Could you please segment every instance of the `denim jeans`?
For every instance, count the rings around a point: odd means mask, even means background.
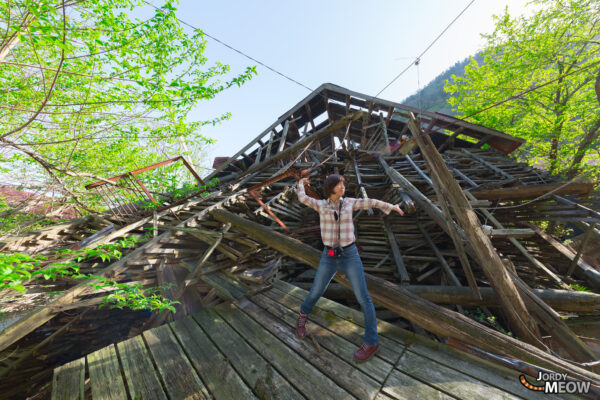
[[[358,252],[356,245],[354,244],[343,250],[341,257],[337,258],[330,257],[324,248],[314,280],[313,284],[305,300],[300,307],[301,311],[307,314],[311,313],[314,305],[323,294],[339,268],[343,270],[350,282],[355,295],[363,311],[365,323],[365,331],[364,342],[370,345],[378,345],[377,324],[374,305],[368,291],[365,279],[363,265]]]

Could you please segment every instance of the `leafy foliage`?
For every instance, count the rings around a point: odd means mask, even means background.
[[[133,310],[147,309],[160,311],[165,310],[175,311],[173,305],[179,303],[161,296],[168,286],[163,286],[144,288],[138,283],[131,284],[118,282],[101,276],[90,274],[79,274],[80,268],[77,263],[82,261],[98,259],[103,262],[118,260],[122,255],[121,250],[135,246],[137,240],[132,237],[124,237],[116,242],[102,245],[92,249],[83,249],[75,251],[68,249],[55,252],[57,256],[68,256],[71,260],[64,262],[55,262],[42,266],[49,257],[42,255],[31,256],[19,253],[0,253],[0,290],[10,289],[25,293],[26,289],[24,285],[27,281],[36,279],[55,280],[60,277],[68,277],[78,279],[90,279],[99,280],[100,283],[93,282],[87,283],[96,289],[105,288],[111,288],[115,290],[103,299],[99,307],[122,308],[127,307]]]
[[[600,2],[592,0],[537,0],[532,2],[538,8],[531,17],[512,18],[507,8],[502,16],[496,16],[495,30],[485,37],[488,44],[482,53],[483,62],[472,59],[465,69],[464,77],[454,76],[446,83],[445,90],[453,95],[449,101],[460,117],[468,116],[496,103],[516,96],[526,90],[540,86],[540,88],[469,118],[473,122],[497,129],[527,140],[517,156],[530,162],[545,166],[552,172],[574,177],[579,173],[596,178],[600,172],[599,152],[600,122],[600,96],[596,95],[594,84],[600,82]]]
[[[141,310],[146,309],[156,311],[170,310],[174,313],[176,312],[174,305],[181,303],[178,301],[174,301],[164,297],[162,293],[173,285],[172,284],[148,288],[143,288],[141,284],[137,283],[132,284],[118,283],[108,279],[104,278],[101,284],[91,284],[95,289],[106,288],[115,288],[114,292],[105,297],[99,307],[100,308],[107,306],[112,309],[117,308],[121,309],[128,308],[132,310]]]
[[[0,64],[0,89],[3,94],[0,116],[3,122],[0,134],[0,146],[9,147],[10,151],[0,156],[0,168],[17,180],[21,174],[37,186],[53,185],[64,199],[76,199],[80,206],[93,206],[94,197],[82,189],[84,177],[107,177],[154,163],[158,153],[163,158],[181,154],[199,160],[203,145],[214,142],[200,133],[203,125],[220,123],[230,117],[229,112],[203,121],[190,121],[187,114],[201,101],[211,99],[232,86],[241,86],[257,73],[254,66],[233,75],[229,66],[218,62],[210,65],[204,54],[207,44],[201,31],[184,29],[175,15],[177,0],[166,0],[155,9],[142,0],[100,0],[69,2],[54,0],[14,0],[0,4]]]

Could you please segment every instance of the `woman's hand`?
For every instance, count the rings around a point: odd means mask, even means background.
[[[398,212],[402,217],[404,214],[404,213],[400,207],[399,205],[395,205],[392,209],[392,210]]]
[[[309,183],[309,179],[305,177],[303,178],[301,178],[298,183],[299,183],[299,185],[309,184],[307,183]]]

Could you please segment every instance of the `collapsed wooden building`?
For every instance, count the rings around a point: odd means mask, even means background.
[[[179,302],[176,313],[117,310],[97,307],[107,292],[68,278],[45,285],[30,281],[26,295],[3,292],[3,309],[28,300],[32,310],[4,323],[0,338],[0,398],[22,398],[24,394],[49,395],[55,367],[187,316],[244,298],[266,300],[271,294],[310,288],[321,250],[318,214],[298,202],[294,189],[299,176],[309,173],[312,179],[307,194],[322,199],[321,184],[329,173],[338,172],[345,176],[348,196],[375,198],[402,205],[406,215],[385,215],[374,209],[354,214],[357,244],[380,322],[437,342],[444,348],[449,344],[464,352],[535,378],[537,370],[565,373],[573,380],[593,382],[590,397],[600,394],[600,260],[586,255],[586,245],[599,240],[600,213],[586,205],[593,188],[589,183],[567,182],[508,157],[524,141],[501,132],[438,113],[431,113],[358,93],[326,83],[296,105],[233,156],[215,160],[214,171],[199,183],[218,179],[217,186],[161,207],[152,215],[133,204],[125,204],[116,191],[106,195],[113,202],[107,214],[87,217],[6,242],[2,250],[45,254],[61,248],[91,248],[129,236],[145,238],[115,262],[96,260],[80,263],[81,272],[106,276],[121,282],[140,282],[146,287],[173,284],[164,295]],[[345,275],[338,273],[324,296],[360,311]],[[574,250],[540,228],[548,224],[582,231]],[[399,393],[385,387],[385,378],[378,393],[349,392],[356,398],[403,398]],[[303,397],[317,397],[318,392],[305,391],[286,375],[285,366],[273,362],[271,366]],[[108,185],[126,176],[129,183],[118,188],[131,191],[136,176],[125,174],[97,185]],[[85,393],[91,393],[88,370],[83,363],[81,375]],[[299,298],[287,306],[290,313],[298,310]],[[522,393],[510,392],[515,398],[530,396],[524,385]],[[462,399],[461,394],[438,388],[442,392]],[[413,379],[424,381],[407,371],[397,370]],[[269,308],[263,304],[254,319]],[[590,291],[575,291],[575,283]],[[210,389],[205,397],[220,397]],[[314,346],[319,347],[319,336],[313,336]],[[259,395],[252,381],[253,395]]]

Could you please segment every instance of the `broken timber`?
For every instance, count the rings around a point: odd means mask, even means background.
[[[540,332],[537,323],[541,324],[562,346],[576,361],[583,362],[594,361],[596,356],[582,340],[569,329],[559,315],[531,292],[530,288],[519,279],[511,279],[511,273],[503,264],[488,238],[483,232],[479,220],[473,211],[462,190],[449,172],[443,159],[439,154],[430,137],[422,134],[412,114],[409,126],[429,166],[433,180],[438,182],[438,186],[446,199],[450,202],[455,215],[468,239],[469,246],[488,277],[503,306],[503,310],[511,321],[511,327],[520,333],[516,334],[536,347],[542,345]]]
[[[382,279],[365,274],[367,285],[374,302],[380,304],[432,332],[444,337],[450,337],[479,347],[492,352],[497,352],[531,362],[558,372],[568,373],[572,377],[583,380],[590,379],[595,380],[597,375],[561,359],[546,353],[538,348],[510,337],[480,324],[463,315],[436,305],[408,291],[401,286],[392,284]],[[261,225],[221,209],[216,209],[210,212],[214,218],[224,223],[230,222],[234,228],[285,254],[309,265],[314,268],[318,268],[321,252],[303,243],[290,238]],[[333,279],[347,287],[352,287],[346,276],[337,274]]]

